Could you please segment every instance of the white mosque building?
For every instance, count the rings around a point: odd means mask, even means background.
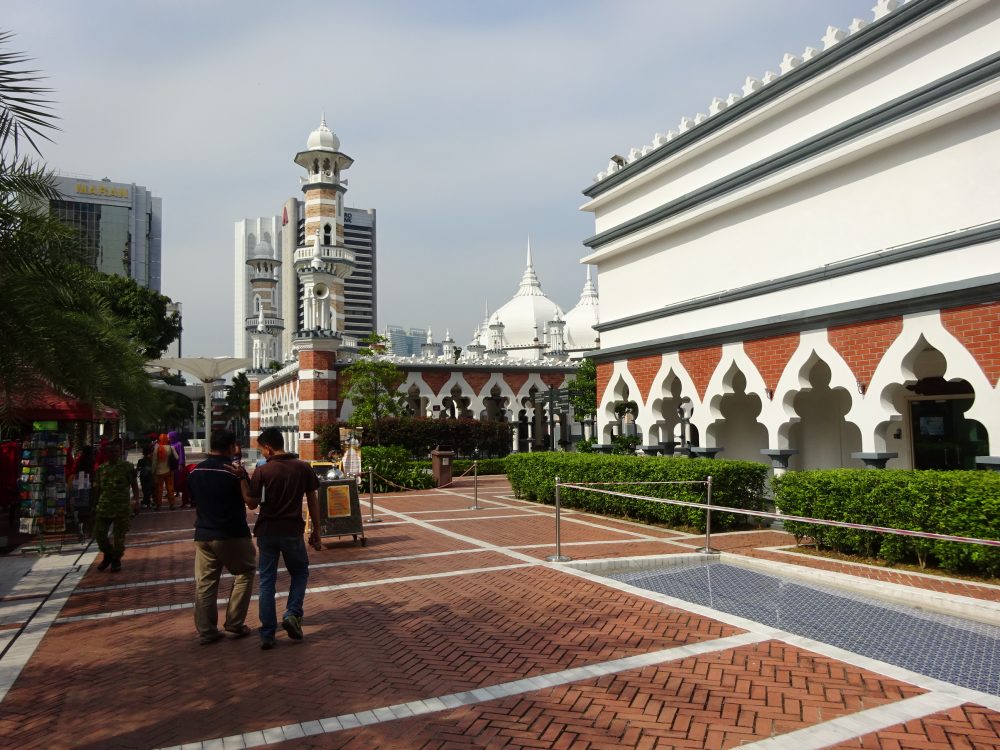
[[[635,425],[647,446],[675,441],[680,408],[700,435],[700,451],[796,468],[875,467],[968,470],[1000,464],[1000,2],[984,0],[877,0],[869,18],[857,19],[845,30],[830,27],[815,46],[786,54],[773,70],[748,78],[735,92],[713,99],[707,109],[612,160],[584,192],[596,226],[583,262],[597,267],[601,291],[601,351],[597,352],[599,437],[606,444],[617,427],[617,407],[624,401],[636,403]]]

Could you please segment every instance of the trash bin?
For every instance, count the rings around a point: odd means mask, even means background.
[[[455,454],[450,448],[450,446],[440,445],[431,451],[432,469],[432,474],[438,487],[444,486],[450,484],[452,480],[452,460]]]

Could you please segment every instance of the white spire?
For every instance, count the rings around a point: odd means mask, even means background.
[[[586,280],[580,298],[580,303],[590,302],[597,303],[598,297],[596,287],[592,281],[590,265],[587,265],[586,276]]]
[[[264,312],[264,308],[262,304],[259,310],[257,330],[263,334],[266,330]]]
[[[530,243],[529,237],[527,250],[526,267],[517,291],[514,297],[531,296],[544,296],[537,276],[533,267]]]

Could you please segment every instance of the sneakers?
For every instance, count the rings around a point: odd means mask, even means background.
[[[106,570],[110,566],[112,562],[111,558],[107,555],[104,555],[101,561],[97,566],[97,570],[102,571]]]
[[[303,633],[301,625],[301,618],[294,615],[287,615],[282,622],[282,626],[289,637],[294,640],[303,640]]]
[[[237,628],[226,628],[226,632],[230,634],[233,638],[242,638],[250,635],[252,631],[250,627],[244,624],[245,625],[240,626]]]
[[[274,638],[264,638],[261,642],[261,650],[270,650],[276,647],[276,642]]]
[[[223,633],[217,630],[213,633],[202,634],[199,639],[200,645],[209,645],[223,639]]]

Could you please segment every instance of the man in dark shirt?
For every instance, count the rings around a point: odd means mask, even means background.
[[[309,563],[304,540],[305,523],[302,514],[302,497],[306,495],[312,526],[310,545],[319,544],[318,479],[310,466],[284,450],[283,436],[277,428],[265,428],[258,437],[258,444],[267,462],[255,469],[250,485],[249,508],[260,508],[254,529],[260,557],[259,609],[261,646],[265,651],[274,647],[277,624],[275,604],[275,585],[279,554],[283,559],[291,580],[282,626],[290,638],[301,641],[304,597],[309,574]]]
[[[196,594],[194,610],[195,623],[202,645],[214,643],[224,636],[217,626],[218,613],[217,596],[223,566],[235,577],[227,608],[224,630],[237,638],[252,633],[245,621],[252,595],[252,586],[256,565],[256,553],[246,518],[246,509],[250,503],[248,478],[244,469],[231,465],[231,460],[238,450],[234,433],[227,429],[211,433],[209,456],[194,468],[188,477],[189,487],[196,509],[195,536],[196,555],[195,566]]]

